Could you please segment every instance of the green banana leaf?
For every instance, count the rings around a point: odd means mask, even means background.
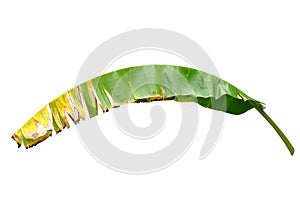
[[[273,121],[264,111],[264,104],[250,97],[240,90],[231,84],[217,77],[202,71],[187,67],[168,65],[146,65],[140,66],[125,68],[102,75],[83,83],[76,87],[68,91],[52,101],[38,112],[23,125],[18,131],[13,134],[12,138],[17,142],[19,147],[23,144],[27,148],[34,146],[51,136],[53,129],[57,133],[70,126],[67,116],[76,124],[82,119],[86,118],[85,104],[90,118],[98,115],[99,107],[104,113],[115,107],[128,103],[150,102],[155,101],[174,100],[178,102],[193,102],[205,107],[229,113],[238,115],[254,108],[266,119],[279,135],[293,156],[294,150],[292,145],[283,133]]]

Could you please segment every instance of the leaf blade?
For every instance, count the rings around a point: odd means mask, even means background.
[[[254,108],[265,118],[278,134],[293,156],[294,150],[292,145],[284,134],[275,123],[263,110],[264,104],[252,98],[236,87],[228,82],[208,73],[191,68],[171,65],[146,65],[140,66],[125,68],[102,75],[83,83],[63,94],[48,104],[51,111],[51,116],[50,118],[44,110],[39,112],[21,127],[12,137],[17,142],[19,146],[23,143],[27,147],[33,146],[49,137],[53,129],[58,133],[66,127],[70,127],[66,116],[69,115],[75,124],[85,117],[85,112],[83,108],[83,102],[85,103],[90,117],[98,116],[98,105],[103,111],[107,111],[112,108],[126,103],[147,102],[165,100],[174,100],[178,102],[193,102],[205,107],[237,115],[242,114],[253,108]],[[37,138],[30,136],[39,130],[39,125],[45,126],[51,122],[53,127],[47,127],[47,132],[43,131]]]

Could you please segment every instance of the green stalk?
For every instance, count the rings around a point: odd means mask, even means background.
[[[278,134],[282,140],[285,144],[292,156],[294,154],[294,150],[295,151],[293,146],[285,135],[281,130],[266,112],[264,112],[260,105],[257,105],[257,103],[253,101],[249,101],[250,104],[264,117],[275,130]]]

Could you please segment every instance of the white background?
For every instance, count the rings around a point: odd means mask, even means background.
[[[52,1],[48,3],[37,1],[0,1],[0,83],[1,87],[0,152],[1,157],[0,178],[0,199],[35,199],[76,198],[99,199],[222,199],[257,199],[270,198],[285,199],[299,199],[300,162],[298,151],[300,151],[299,104],[299,74],[300,30],[299,26],[300,8],[296,1],[252,1],[246,4],[239,1],[185,1],[179,4],[174,1],[127,1],[102,2],[96,1]],[[283,130],[296,148],[295,156],[291,156],[275,132],[258,113],[252,110],[240,116],[227,115],[221,138],[213,152],[205,160],[197,160],[204,137],[202,129],[190,149],[178,162],[162,171],[145,175],[129,175],[116,172],[98,163],[86,152],[79,139],[75,128],[73,127],[29,150],[19,149],[10,136],[30,117],[43,106],[54,98],[73,87],[81,65],[89,54],[104,41],[117,34],[134,29],[148,27],[169,29],[182,33],[200,44],[213,60],[222,78],[234,84],[251,96],[267,103],[267,111]],[[208,109],[201,109],[200,117],[209,113]],[[171,115],[167,120],[177,120],[175,115]],[[147,118],[149,113],[145,113],[139,117]],[[157,62],[155,55],[152,62]]]

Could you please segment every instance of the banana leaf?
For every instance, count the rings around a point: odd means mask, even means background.
[[[120,69],[94,78],[75,87],[58,97],[44,107],[31,118],[17,131],[11,136],[17,143],[19,147],[23,144],[27,148],[32,147],[51,136],[53,130],[57,133],[61,132],[65,127],[70,128],[68,117],[76,124],[81,120],[86,118],[87,113],[90,118],[98,115],[99,109],[106,112],[113,108],[129,103],[134,103],[173,100],[179,102],[193,102],[205,107],[224,112],[237,115],[242,114],[251,109],[254,108],[264,117],[275,130],[281,138],[292,155],[294,154],[294,149],[292,145],[284,134],[274,122],[264,111],[264,104],[250,97],[233,85],[211,74],[191,68],[169,65],[146,65]]]

